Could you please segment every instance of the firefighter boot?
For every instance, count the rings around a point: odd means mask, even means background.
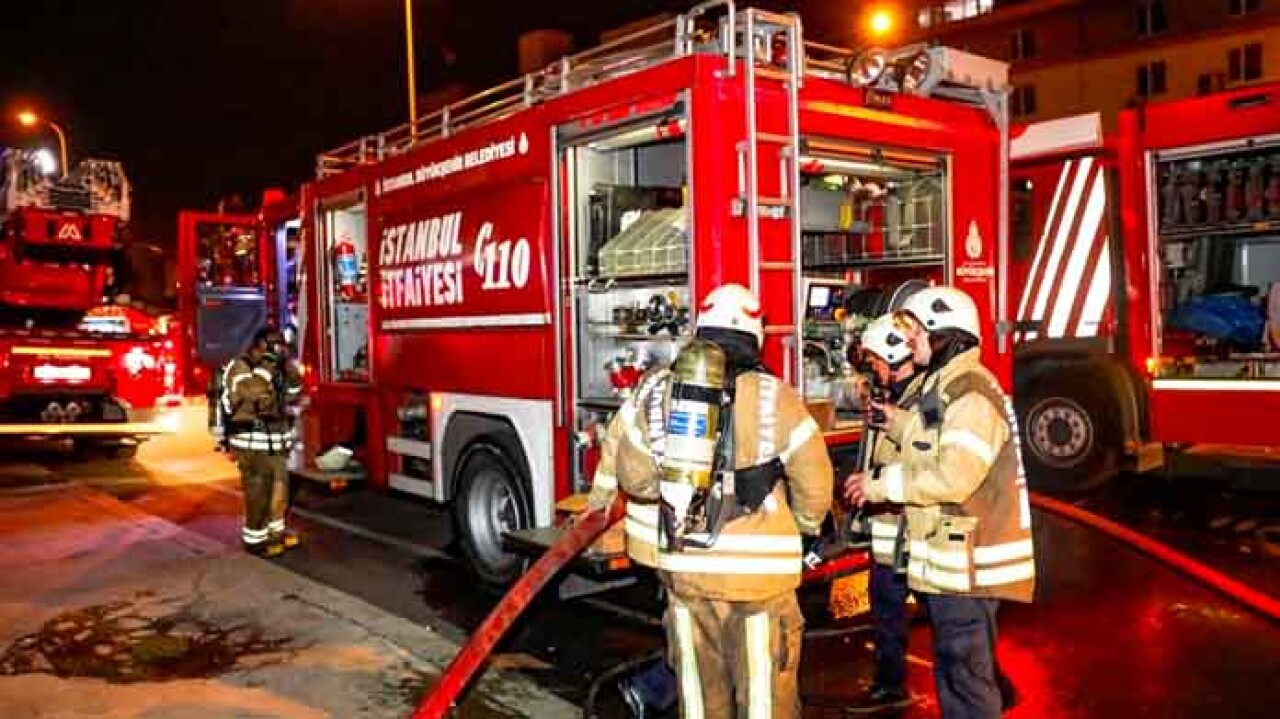
[[[855,715],[889,714],[895,710],[901,710],[913,703],[913,699],[904,686],[890,686],[872,685],[865,695],[860,696],[844,709],[846,714]]]
[[[243,547],[249,553],[259,557],[270,558],[281,555],[285,550],[284,544],[274,539],[268,539],[268,540],[256,543],[241,542]]]

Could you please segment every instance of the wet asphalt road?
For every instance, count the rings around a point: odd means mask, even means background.
[[[1040,579],[1036,604],[1002,609],[1000,661],[1019,687],[1022,703],[1010,717],[1274,717],[1280,698],[1280,625],[1255,616],[1238,605],[1107,538],[1065,520],[1039,513],[1036,526]],[[482,619],[497,597],[477,587],[454,556],[452,524],[445,512],[415,499],[357,490],[338,496],[307,486],[298,494],[292,524],[305,538],[304,546],[274,562],[459,640]],[[1191,552],[1224,571],[1280,595],[1280,562],[1259,539],[1258,529],[1280,523],[1280,494],[1244,492],[1214,483],[1125,477],[1081,503]],[[518,669],[572,702],[582,703],[594,679],[619,663],[662,649],[661,632],[653,623],[659,607],[651,584],[643,583],[590,600],[560,601],[548,595],[529,611],[501,648],[496,664]],[[144,453],[139,462],[77,461],[56,455],[7,453],[0,465],[0,487],[42,482],[77,481],[107,492],[139,508],[221,542],[237,542],[239,497],[224,464],[189,449]],[[803,592],[811,635],[806,644],[802,682],[807,717],[845,716],[842,708],[869,680],[871,666],[868,636],[858,621],[834,623],[825,611],[825,586]],[[912,637],[910,683],[918,702],[899,716],[935,718],[928,628],[917,621]],[[608,685],[598,704],[602,718],[623,716]]]

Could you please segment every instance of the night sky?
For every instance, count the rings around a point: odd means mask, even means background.
[[[88,155],[121,159],[134,187],[134,236],[141,240],[172,247],[178,208],[212,208],[218,200],[238,193],[255,207],[262,188],[273,184],[292,189],[310,176],[316,152],[403,122],[407,114],[404,73],[403,0],[24,0],[4,3],[0,49],[0,146],[57,145],[51,134],[19,129],[11,118],[19,107],[31,107],[59,122],[68,132],[73,160]],[[487,0],[415,0],[420,92],[460,80],[478,90],[517,73],[517,36],[525,30],[552,26],[574,32],[578,49],[595,43],[598,32],[664,9],[679,10],[693,3],[676,0],[554,0],[510,2]]]

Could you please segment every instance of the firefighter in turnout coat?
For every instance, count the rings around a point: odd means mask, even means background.
[[[870,571],[869,586],[875,655],[875,672],[872,685],[851,709],[866,710],[903,706],[911,702],[906,685],[906,661],[908,638],[907,603],[909,592],[906,575],[907,539],[905,519],[900,506],[882,502],[875,506],[870,521],[873,563]],[[892,314],[886,314],[869,323],[861,335],[861,348],[868,356],[876,384],[885,391],[884,401],[906,411],[917,402],[924,373],[917,371],[917,363],[927,364],[928,356],[917,356],[909,337]],[[869,424],[876,432],[867,438],[872,442],[870,467],[877,468],[896,463],[902,456],[902,447],[875,422],[881,403],[873,399]],[[846,498],[858,492],[863,476],[856,472],[844,481]]]
[[[654,714],[661,714],[670,710],[676,701],[677,681],[671,665],[664,659],[660,659],[621,679],[618,683],[618,690],[633,719],[643,719]],[[619,491],[615,465],[619,444],[623,440],[624,426],[622,422],[614,421],[609,424],[600,443],[600,453],[587,503],[587,511],[608,511]],[[643,533],[633,536],[636,526],[635,521],[623,521],[628,558],[639,566],[656,569],[658,565],[657,547]],[[631,412],[637,411],[631,403]]]
[[[799,717],[797,677],[804,623],[794,591],[800,584],[806,550],[814,546],[832,498],[833,471],[822,434],[795,390],[761,369],[758,357],[764,336],[758,299],[741,285],[724,285],[708,295],[698,315],[697,338],[723,351],[731,420],[716,449],[731,447],[732,470],[726,466],[715,486],[733,512],[723,524],[673,543],[671,529],[684,511],[665,477],[684,436],[674,429],[683,426],[672,406],[684,407],[689,395],[674,396],[680,364],[650,372],[613,419],[609,432],[613,443],[594,479],[597,491],[606,491],[612,483],[627,495],[626,531],[629,554],[640,563],[655,566],[667,590],[668,606],[664,619],[671,662],[676,671],[683,718],[690,719],[738,717],[748,719]]]
[[[241,539],[247,551],[266,556],[275,556],[299,543],[297,536],[287,530],[285,520],[288,499],[287,458],[292,448],[292,424],[289,414],[289,404],[301,394],[300,373],[284,351],[280,335],[272,329],[267,328],[258,332],[246,353],[230,362],[224,370],[221,409],[226,419],[224,432],[227,444],[234,454],[241,478],[245,505]]]
[[[900,448],[901,456],[865,477],[851,493],[853,501],[892,502],[904,506],[909,541],[907,575],[909,588],[924,600],[933,627],[938,697],[944,719],[987,719],[1002,714],[1002,695],[995,656],[996,614],[1000,600],[1028,602],[1033,598],[1035,569],[1030,510],[1014,412],[995,377],[981,364],[978,346],[981,338],[977,308],[967,294],[948,286],[924,289],[907,300],[902,315],[913,345],[927,341],[928,366],[921,384],[919,404],[910,411],[886,407],[886,435]]]

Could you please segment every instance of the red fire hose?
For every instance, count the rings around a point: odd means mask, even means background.
[[[414,713],[411,719],[440,719],[452,708],[456,699],[500,639],[549,580],[590,544],[623,514],[624,503],[619,497],[609,512],[592,512],[582,517],[525,572],[484,620],[442,675],[440,680]],[[803,582],[808,583],[863,570],[869,566],[870,560],[867,552],[856,552],[837,557],[804,574]]]
[[[1038,508],[1077,521],[1101,532],[1183,573],[1274,621],[1280,621],[1280,600],[1257,590],[1189,557],[1185,554],[1140,533],[1096,514],[1064,502],[1032,493],[1031,504]]]
[[[585,515],[524,574],[485,619],[443,674],[436,686],[412,715],[412,719],[440,719],[451,709],[456,699],[500,639],[547,582],[621,516],[623,505],[621,499],[607,512],[595,512]],[[1157,560],[1273,620],[1280,621],[1280,601],[1207,566],[1172,548],[1124,526],[1076,506],[1033,493],[1030,501],[1035,507],[1079,522],[1099,531]],[[864,551],[835,558],[804,574],[804,583],[811,583],[862,570],[869,566],[869,558]]]
[[[458,696],[504,634],[548,581],[610,526],[614,520],[621,517],[624,505],[620,496],[609,511],[595,511],[584,515],[525,572],[484,620],[446,670],[433,690],[412,715],[413,719],[439,719],[445,716]]]

